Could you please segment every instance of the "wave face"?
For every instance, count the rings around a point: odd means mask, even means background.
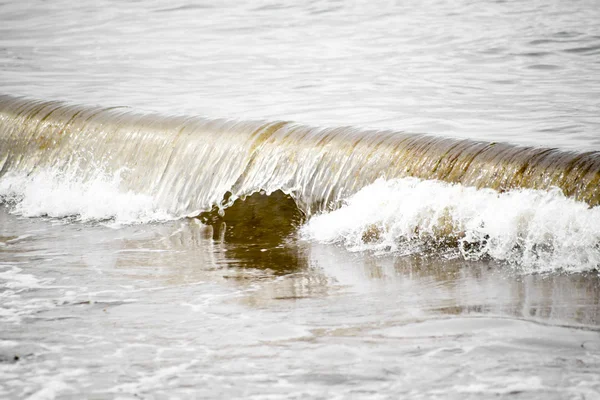
[[[596,207],[599,203],[600,153],[583,153],[445,138],[389,131],[360,130],[352,127],[330,128],[309,127],[289,122],[252,122],[143,114],[124,108],[85,107],[61,103],[0,96],[0,198],[13,203],[16,211],[27,216],[71,217],[82,220],[111,219],[126,223],[199,216],[212,225],[228,222],[228,236],[246,238],[256,219],[271,219],[272,203],[285,202],[283,218],[296,226],[310,218],[302,230],[305,237],[326,242],[344,243],[349,249],[408,252],[412,249],[452,247],[468,258],[489,257],[539,268],[567,266],[574,264],[589,269],[599,265],[600,221]],[[244,226],[232,231],[233,217],[252,212]],[[250,195],[253,212],[234,205]],[[269,196],[251,196],[258,193],[277,194],[268,201]],[[289,209],[290,198],[298,208],[298,212]],[[263,231],[275,232],[269,225]]]
[[[114,176],[120,171],[119,187],[123,190],[151,196],[157,207],[175,215],[195,215],[221,202],[225,193],[231,192],[234,199],[263,190],[269,193],[278,190],[291,194],[307,214],[328,209],[380,177],[390,179],[410,176],[502,191],[518,188],[546,190],[557,186],[568,196],[593,206],[599,205],[600,156],[597,152],[583,153],[564,152],[556,149],[532,148],[386,131],[366,131],[353,128],[314,128],[288,122],[244,122],[232,120],[173,117],[137,113],[124,108],[99,108],[68,105],[60,102],[35,101],[0,95],[0,174],[23,173],[29,176],[44,171],[53,170],[83,183],[97,180],[99,176]]]

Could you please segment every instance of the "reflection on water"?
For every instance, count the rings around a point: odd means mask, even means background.
[[[522,275],[501,264],[493,262],[470,262],[459,259],[442,259],[434,256],[380,257],[362,254],[350,254],[342,249],[330,246],[312,246],[310,252],[312,265],[322,265],[322,270],[348,291],[386,293],[381,297],[384,302],[388,296],[399,296],[406,305],[425,313],[456,314],[481,313],[499,315],[509,315],[521,318],[559,321],[563,323],[578,323],[597,326],[600,322],[600,280],[597,273],[544,275],[540,274]]]
[[[484,313],[554,321],[563,324],[600,325],[600,278],[597,272],[578,274],[520,274],[505,265],[491,261],[468,262],[459,258],[451,259],[429,256],[384,257],[361,253],[350,253],[341,247],[311,244],[288,237],[282,240],[282,236],[264,236],[262,241],[255,238],[247,242],[239,234],[250,227],[235,225],[224,232],[193,219],[175,224],[180,226],[154,226],[155,234],[149,237],[121,239],[114,266],[139,278],[142,271],[149,271],[147,278],[160,278],[160,282],[171,285],[192,284],[210,277],[244,287],[260,283],[262,289],[246,292],[244,301],[250,304],[269,304],[276,300],[305,298],[343,292],[367,293],[386,302],[386,293],[400,292],[404,302],[427,313],[454,314]]]
[[[353,293],[387,301],[389,295],[398,296],[405,305],[427,313],[454,314],[470,313],[501,314],[571,324],[600,325],[600,278],[597,272],[578,274],[520,274],[507,266],[490,261],[470,262],[457,258],[446,259],[439,256],[377,256],[366,253],[351,253],[341,247],[315,244],[289,237],[272,241],[275,236],[247,242],[237,232],[236,227],[224,233],[193,219],[166,224],[112,228],[96,225],[63,224],[59,221],[45,221],[17,218],[1,212],[0,253],[4,268],[15,267],[40,279],[74,279],[68,275],[74,272],[94,284],[110,285],[110,278],[123,283],[158,288],[191,285],[207,281],[219,282],[247,289],[257,284],[260,290],[251,290],[243,295],[249,303],[276,304],[277,300],[327,296],[333,293]]]
[[[525,387],[538,394],[559,393],[565,382],[552,380],[552,365],[560,365],[564,379],[586,382],[592,389],[598,382],[589,373],[599,368],[600,280],[597,274],[519,275],[501,264],[434,257],[380,257],[298,240],[293,235],[282,241],[245,242],[233,229],[215,236],[215,229],[194,219],[154,225],[110,227],[99,224],[76,224],[55,220],[17,218],[3,210],[0,214],[0,322],[0,392],[3,397],[21,397],[47,389],[52,381],[58,394],[89,392],[105,399],[120,393],[130,396],[203,394],[208,397],[239,396],[268,393],[281,398],[339,391],[348,396],[358,387],[378,393],[393,395],[408,387],[421,394],[443,390],[446,398],[464,398],[463,387],[473,387],[479,398],[495,395],[519,381],[524,373],[539,383]],[[495,365],[490,371],[482,357]]]
[[[158,225],[110,228],[99,225],[74,225],[53,221],[44,221],[16,218],[2,212],[0,250],[3,265],[19,265],[23,272],[31,263],[37,266],[27,272],[43,276],[68,275],[72,269],[84,277],[90,271],[113,274],[116,279],[151,287],[185,286],[207,281],[220,282],[246,288],[258,285],[262,289],[249,291],[244,297],[252,298],[251,303],[272,304],[278,300],[325,296],[332,293],[357,293],[386,301],[388,295],[396,293],[407,305],[428,313],[455,314],[468,313],[505,314],[523,318],[548,319],[564,324],[600,325],[600,278],[597,272],[577,274],[521,274],[502,264],[491,261],[470,262],[457,258],[446,259],[440,256],[378,256],[365,253],[350,253],[342,247],[315,244],[296,239],[292,236],[267,235],[258,240],[245,241],[242,234],[249,226],[229,225],[223,231],[194,219]]]

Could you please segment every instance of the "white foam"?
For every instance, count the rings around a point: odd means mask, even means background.
[[[11,204],[11,212],[28,217],[47,216],[57,218],[71,217],[80,221],[96,221],[111,220],[115,222],[124,224],[171,220],[176,217],[157,207],[151,196],[135,193],[131,191],[123,191],[120,185],[122,170],[112,175],[100,172],[92,179],[85,179],[53,170],[40,170],[32,173],[28,176],[21,173],[8,173],[0,179],[0,201]]]
[[[56,398],[58,394],[70,388],[63,380],[59,379],[52,379],[46,382],[42,388],[27,398],[29,400],[51,400]]]
[[[410,253],[423,251],[424,247],[443,244],[445,239],[453,236],[458,242],[455,252],[468,259],[479,259],[485,256],[533,271],[547,271],[561,269],[572,271],[583,271],[597,268],[600,264],[600,207],[590,208],[585,204],[566,197],[557,189],[549,191],[517,190],[502,193],[489,189],[478,189],[436,181],[425,181],[413,178],[387,180],[381,179],[366,187],[347,200],[341,209],[313,217],[300,231],[304,238],[324,243],[340,243],[352,251],[374,251],[378,253]]]

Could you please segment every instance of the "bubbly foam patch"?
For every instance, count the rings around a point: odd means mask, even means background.
[[[478,189],[436,181],[426,181],[413,178],[388,180],[380,179],[350,197],[340,209],[313,217],[300,231],[304,238],[324,243],[342,244],[351,251],[373,251],[377,253],[408,254],[443,248],[446,254],[454,254],[469,259],[480,259],[488,257],[533,271],[547,271],[561,269],[574,272],[597,269],[600,264],[600,209],[565,197],[559,189],[547,191],[529,190],[515,190],[502,193],[489,189]]]
[[[121,171],[111,175],[100,172],[92,179],[85,180],[75,175],[67,174],[51,170],[35,171],[29,175],[8,173],[0,179],[0,201],[10,205],[12,212],[27,217],[36,217],[45,216],[57,218],[71,218],[78,221],[103,221],[110,220],[118,224],[145,223],[155,221],[171,220],[175,218],[156,206],[152,197],[128,191],[123,191],[120,187]]]

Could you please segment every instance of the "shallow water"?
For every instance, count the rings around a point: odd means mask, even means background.
[[[366,138],[368,127],[542,147],[559,147],[557,176],[570,173],[587,178],[585,189],[596,195],[600,175],[573,167],[579,156],[564,151],[600,151],[600,7],[592,0],[541,2],[466,1],[350,2],[222,2],[218,4],[157,1],[150,3],[40,1],[0,3],[0,94],[67,101],[78,106],[122,106],[192,118],[137,117],[117,109],[92,130],[87,120],[78,123],[64,148],[56,144],[63,131],[53,115],[45,132],[34,119],[15,128],[13,119],[0,115],[0,299],[0,398],[67,398],[287,398],[594,399],[600,395],[600,209],[578,200],[579,182],[560,192],[537,157],[539,184],[526,186],[522,169],[514,186],[475,185],[481,189],[425,179],[430,160],[415,160],[423,171],[419,179],[381,174],[391,152],[375,151],[383,140]],[[322,146],[318,154],[294,143],[304,126],[292,124],[258,161],[257,142],[239,140],[255,123],[205,120],[197,117],[296,121],[317,127],[351,125],[336,132],[336,148],[318,127],[299,136]],[[467,171],[474,177],[492,180],[511,169],[501,162],[496,170],[485,164]],[[249,187],[222,216],[216,208],[226,192],[245,185]],[[186,132],[190,141],[180,140],[177,121],[214,128]],[[500,155],[528,153],[507,145]],[[354,151],[359,137],[365,148]]]
[[[1,211],[2,338],[0,379],[3,397],[22,398],[34,393],[34,398],[69,397],[84,393],[93,398],[111,398],[121,394],[127,398],[207,397],[346,398],[350,396],[373,398],[395,397],[494,398],[501,394],[517,398],[592,398],[600,389],[600,279],[597,274],[518,275],[495,263],[412,257],[382,257],[348,252],[341,247],[289,242],[281,249],[213,241],[211,229],[193,220],[119,228],[16,217]]]

